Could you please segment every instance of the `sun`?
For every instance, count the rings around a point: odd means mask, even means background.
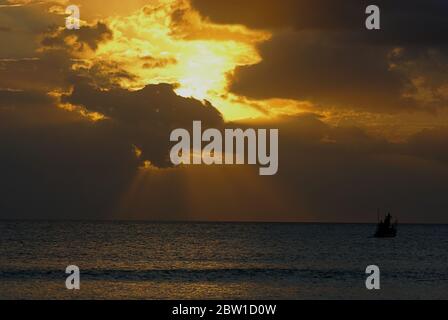
[[[231,71],[234,67],[233,57],[227,54],[225,49],[220,48],[221,44],[211,43],[205,41],[201,41],[196,43],[191,44],[189,49],[185,48],[185,52],[179,54],[179,88],[175,91],[180,95],[186,97],[192,97],[200,100],[204,100],[212,98],[213,93],[223,93],[226,89],[227,84],[226,73]]]
[[[175,85],[177,94],[184,97],[190,97],[203,101],[208,101],[218,108],[227,120],[260,117],[262,112],[228,92],[229,78],[238,67],[253,65],[260,62],[261,58],[257,49],[258,44],[270,38],[270,33],[262,31],[254,31],[239,25],[216,25],[204,19],[191,6],[188,0],[157,0],[126,17],[111,17],[107,23],[114,33],[113,40],[101,44],[95,56],[98,61],[106,61],[118,65],[137,77],[122,80],[121,85],[127,89],[136,90],[150,84],[170,83]]]

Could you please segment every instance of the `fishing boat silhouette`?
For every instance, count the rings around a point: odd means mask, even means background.
[[[385,217],[384,220],[380,220],[378,214],[378,222],[376,230],[374,237],[379,238],[393,238],[397,236],[397,232],[398,220],[395,220],[392,224],[392,216],[389,212]]]

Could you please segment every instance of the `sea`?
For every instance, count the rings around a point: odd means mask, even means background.
[[[375,224],[311,224],[289,223],[178,223],[82,221],[0,221],[0,299],[137,299],[141,300],[164,299],[260,299],[265,300],[332,299],[448,299],[448,225],[399,225],[397,238],[381,239],[374,238]],[[375,264],[380,270],[380,290],[366,289],[366,267]],[[70,265],[78,266],[80,271],[80,290],[66,289],[66,268]]]

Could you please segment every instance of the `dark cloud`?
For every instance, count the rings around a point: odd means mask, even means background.
[[[448,168],[447,155],[441,147],[448,138],[448,130],[428,130],[416,135],[407,142],[399,143],[391,143],[379,138],[375,138],[365,133],[362,129],[354,127],[335,127],[327,125],[318,118],[310,116],[291,118],[277,124],[282,135],[280,142],[280,168],[279,175],[272,178],[272,183],[285,192],[285,201],[291,203],[291,207],[279,216],[297,216],[310,214],[309,220],[330,221],[371,221],[375,219],[376,208],[393,211],[401,220],[419,222],[442,222],[447,220],[448,201],[445,195],[445,182],[448,177]]]
[[[425,129],[411,137],[407,145],[406,151],[410,154],[420,157],[424,158],[428,158],[439,162],[444,165],[448,165],[448,149],[446,148],[446,144],[448,137],[448,126],[443,128]]]
[[[10,91],[0,90],[0,173],[1,177],[0,188],[0,218],[54,218],[71,219],[107,217],[111,213],[116,201],[136,172],[139,161],[133,152],[129,141],[107,123],[94,123],[87,121],[77,113],[67,111],[58,108],[56,99],[38,91]]]
[[[432,0],[422,1],[418,0],[402,1],[396,1],[378,0],[373,2],[365,0],[347,0],[343,1],[321,0],[272,0],[262,1],[250,0],[242,1],[234,0],[222,1],[192,0],[193,5],[204,15],[219,23],[227,23],[244,24],[250,27],[265,29],[293,28],[297,30],[357,31],[362,38],[367,41],[375,41],[394,45],[417,44],[434,45],[447,44],[448,23],[446,19],[448,12],[448,6],[445,0]],[[372,4],[379,6],[381,10],[382,24],[382,32],[368,32],[365,27],[366,7]]]
[[[57,99],[39,91],[18,91],[4,90],[0,89],[0,128],[27,128],[32,127],[36,128],[73,123],[75,121],[80,121],[80,115],[72,114],[57,108]]]
[[[67,88],[69,85],[68,78],[72,73],[71,68],[72,62],[69,54],[63,50],[46,51],[40,54],[37,54],[35,58],[14,59],[0,60],[0,88],[9,88],[9,89],[38,91],[48,92],[60,88]]]
[[[171,218],[187,220],[192,218],[209,220],[296,221],[374,222],[377,208],[391,211],[403,222],[415,222],[438,223],[447,221],[448,200],[445,194],[448,175],[448,164],[442,143],[448,139],[448,130],[427,130],[402,143],[392,143],[380,138],[372,137],[359,127],[338,127],[327,125],[318,115],[309,114],[301,116],[285,118],[275,123],[258,123],[255,127],[268,128],[280,128],[279,171],[276,176],[259,177],[256,167],[209,167],[197,166],[166,172],[162,177],[150,174],[132,199],[131,210],[125,212],[133,217],[164,219],[152,205],[160,202],[156,200],[150,204],[145,201],[154,189],[160,199],[170,199]],[[174,200],[169,187],[182,188],[184,176],[188,176],[187,187]],[[177,208],[173,203],[182,204]],[[244,128],[244,124],[234,124]],[[254,127],[252,122],[248,127]]]
[[[0,106],[4,108],[14,108],[19,107],[36,105],[51,104],[52,99],[47,95],[45,95],[39,92],[25,92],[9,90],[0,90]]]
[[[329,35],[321,32],[303,31],[301,32],[286,32],[276,36],[260,48],[263,61],[257,65],[239,68],[233,78],[232,91],[247,96],[258,98],[291,98],[301,100],[307,100],[327,106],[335,106],[353,109],[362,109],[376,112],[393,111],[415,107],[411,100],[400,97],[409,81],[401,74],[390,69],[388,48],[356,45],[347,40],[343,34],[337,34]]]
[[[132,92],[118,87],[119,80],[133,80],[134,76],[123,70],[120,65],[107,61],[91,64],[77,57],[79,52],[94,52],[100,42],[109,40],[112,34],[105,24],[99,23],[92,26],[86,26],[76,31],[65,31],[56,26],[45,29],[41,49],[25,58],[9,57],[0,61],[0,167],[2,179],[0,186],[0,218],[110,218],[119,207],[120,200],[132,183],[145,161],[150,161],[154,166],[168,167],[169,135],[173,128],[190,126],[193,119],[203,120],[205,125],[221,126],[223,121],[218,111],[210,105],[177,96],[170,85],[148,86],[144,89]],[[82,107],[85,112],[99,112],[107,116],[107,120],[94,122],[75,111],[62,110],[59,106],[61,102],[74,104],[76,108]],[[50,92],[71,92],[60,98]],[[135,146],[142,150],[141,156],[136,153]],[[77,70],[71,68],[74,63],[78,64]]]
[[[76,51],[84,51],[86,46],[94,51],[98,48],[98,44],[112,39],[113,35],[112,31],[108,27],[107,25],[101,22],[97,22],[96,25],[90,26],[83,26],[78,30],[71,30],[64,28],[58,29],[54,32],[45,36],[41,43],[44,47],[57,48],[64,48],[68,50],[72,49]],[[74,38],[77,40],[72,44],[68,43],[68,38]]]
[[[83,52],[88,49],[92,54],[97,48],[99,43],[110,40],[113,32],[104,24],[99,22],[91,26],[84,26],[79,30],[72,31],[53,27],[51,31],[45,31],[40,48],[29,57],[25,58],[14,58],[0,59],[0,88],[4,88],[35,91],[40,90],[46,92],[57,90],[65,90],[69,89],[77,75],[88,77],[100,87],[116,86],[118,82],[124,79],[130,80],[136,78],[115,63],[106,61],[89,64],[89,55],[83,56]],[[71,67],[75,64],[79,65],[76,71]]]
[[[277,1],[269,0],[265,1],[247,0],[242,2],[237,0],[220,1],[192,0],[192,4],[196,8],[204,15],[219,23],[245,24],[250,27],[265,29],[292,27],[299,29],[322,28],[340,28],[355,27],[359,22],[363,21],[363,13],[365,9],[364,2],[357,0],[339,1],[339,2],[324,0],[283,0]]]
[[[0,54],[0,58],[26,58],[34,56],[35,52],[39,47],[39,41],[37,41],[37,37],[52,28],[63,27],[65,24],[64,16],[54,13],[49,10],[55,3],[51,1],[40,1],[29,5],[0,7],[0,25],[2,29],[0,32],[0,41],[1,45]],[[6,5],[11,4],[6,1]]]
[[[336,127],[326,124],[319,116],[310,114],[282,119],[275,123],[258,123],[257,127],[280,128],[280,169],[277,176],[261,178],[253,167],[232,168],[210,167],[167,169],[158,174],[149,175],[133,188],[143,160],[148,160],[160,166],[167,166],[169,128],[178,126],[190,128],[192,119],[201,119],[209,126],[223,126],[222,121],[215,109],[192,100],[177,97],[168,85],[149,86],[137,92],[116,89],[104,92],[84,82],[77,82],[72,94],[65,97],[63,101],[83,105],[91,111],[102,112],[111,118],[107,121],[89,122],[72,112],[44,107],[49,101],[35,93],[17,92],[0,92],[0,138],[1,146],[0,169],[2,175],[0,209],[2,217],[77,218],[109,218],[119,209],[124,216],[142,219],[187,219],[198,216],[213,219],[283,220],[303,218],[320,221],[369,221],[375,218],[376,207],[390,209],[404,221],[444,222],[448,207],[445,192],[448,175],[448,155],[443,147],[448,138],[448,129],[425,130],[403,143],[392,143],[371,136],[359,127]],[[45,116],[45,124],[38,121],[45,112],[60,113],[58,121],[48,122],[51,117]],[[130,190],[134,191],[127,198],[131,203],[124,207],[118,206]],[[143,153],[140,158],[133,152],[133,144],[143,149]],[[190,189],[184,189],[184,175],[189,175]],[[33,115],[30,124],[22,118],[26,115]],[[195,206],[187,206],[193,201],[197,201]]]
[[[429,79],[440,78],[446,69],[448,22],[446,18],[448,11],[447,2],[438,0],[420,1],[375,1],[381,10],[381,31],[368,31],[365,26],[365,8],[372,3],[367,1],[292,0],[272,1],[224,1],[218,2],[193,0],[193,5],[203,14],[220,23],[235,23],[263,29],[271,29],[274,38],[261,46],[260,50],[263,61],[256,65],[239,68],[232,79],[231,89],[238,94],[252,98],[290,98],[302,100],[309,100],[318,105],[392,113],[402,110],[431,109],[446,106],[444,96],[446,80],[430,83]],[[435,50],[440,53],[438,59],[422,59],[423,55]],[[406,57],[394,53],[398,47],[406,53]],[[417,79],[426,78],[425,83],[412,83]]]
[[[1,217],[16,218],[27,217],[50,218],[110,218],[118,207],[120,199],[126,192],[145,160],[163,168],[169,165],[168,159],[170,147],[169,136],[173,128],[191,126],[193,120],[202,120],[206,126],[222,127],[222,117],[210,104],[204,105],[198,101],[177,96],[170,85],[149,86],[139,91],[131,92],[123,89],[99,90],[85,82],[75,84],[72,94],[62,98],[63,102],[84,106],[89,111],[100,112],[108,116],[108,120],[92,122],[75,113],[56,108],[57,102],[45,95],[30,92],[0,91],[0,169],[2,174],[0,209]],[[135,152],[135,145],[143,151],[139,157]]]
[[[2,178],[0,189],[2,196],[0,200],[0,218],[38,218],[91,219],[110,217],[120,196],[135,175],[138,160],[133,153],[128,141],[109,128],[98,125],[94,126],[85,122],[78,122],[70,124],[57,124],[35,127],[8,127],[0,126],[0,139],[2,147],[0,161],[0,171]]]
[[[169,166],[169,136],[172,130],[178,128],[189,128],[194,120],[203,120],[204,126],[221,127],[223,123],[222,115],[210,104],[203,105],[200,101],[180,97],[175,94],[171,85],[157,85],[147,86],[141,90],[132,92],[124,89],[116,88],[106,91],[99,90],[86,83],[82,83],[74,86],[73,92],[68,96],[62,97],[62,102],[82,106],[91,111],[100,113],[110,118],[113,123],[136,145],[143,151],[143,159],[148,160],[157,166]]]
[[[448,14],[448,3],[443,0],[430,0],[422,1],[418,0],[404,1],[391,1],[384,0],[375,2],[381,9],[381,32],[365,32],[360,35],[365,41],[370,43],[394,46],[419,47],[446,47],[448,44],[448,40],[446,36],[448,32],[448,22],[446,18]]]
[[[124,81],[131,82],[139,78],[137,76],[127,71],[118,63],[110,61],[97,61],[92,65],[79,65],[74,78],[82,77],[89,79],[89,81],[97,87],[102,88],[107,88],[120,87],[120,83]]]
[[[390,56],[390,60],[392,67],[395,71],[407,76],[410,79],[412,79],[412,85],[408,86],[406,91],[406,95],[413,99],[428,111],[435,112],[439,109],[448,107],[448,48],[402,48],[398,50],[394,50]]]
[[[11,58],[0,60],[0,165],[1,183],[0,218],[63,218],[86,219],[111,218],[120,206],[120,201],[138,174],[145,160],[159,167],[169,166],[167,160],[169,152],[169,135],[172,128],[190,125],[193,119],[203,120],[205,125],[220,126],[223,121],[218,111],[210,105],[177,96],[170,85],[149,86],[134,92],[119,88],[116,82],[122,79],[133,79],[133,75],[126,72],[118,65],[110,62],[96,63],[90,66],[75,58],[76,52],[65,43],[66,37],[72,37],[60,31],[52,34],[54,42],[31,58]],[[99,42],[108,40],[109,34],[107,29],[98,24],[74,39],[75,49],[83,45],[94,50]],[[107,116],[107,120],[94,122],[78,113],[58,108],[60,102],[73,104],[87,112],[99,112]],[[49,92],[71,92],[60,99]],[[174,201],[172,206],[159,207],[162,213],[179,205]],[[146,198],[161,201],[154,191]],[[71,68],[74,62],[80,64],[76,71]],[[142,155],[136,155],[135,146],[142,150]]]

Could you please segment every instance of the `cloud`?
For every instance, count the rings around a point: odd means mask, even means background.
[[[96,52],[99,44],[110,41],[112,33],[106,24],[99,22],[85,26],[73,33],[51,24],[32,33],[33,45],[26,54],[19,50],[17,55],[11,54],[0,59],[0,142],[2,146],[0,153],[0,172],[2,176],[0,208],[1,218],[110,218],[118,207],[121,198],[144,165],[168,167],[169,135],[171,128],[190,125],[193,119],[200,119],[210,126],[221,126],[223,122],[221,114],[209,104],[177,96],[172,85],[150,85],[135,91],[120,88],[119,82],[123,80],[132,81],[135,76],[122,68],[119,62],[97,59]],[[35,5],[24,5],[17,16],[25,15]],[[89,115],[94,113],[107,115],[100,121],[93,121]]]
[[[150,84],[169,83],[177,86],[176,93],[185,97],[193,97],[199,100],[207,100],[220,109],[227,119],[243,118],[260,114],[241,98],[239,104],[227,91],[228,80],[227,75],[233,72],[237,66],[253,64],[261,60],[254,45],[269,38],[269,33],[250,30],[240,25],[217,25],[209,22],[192,9],[187,0],[166,0],[152,2],[129,16],[110,17],[107,21],[108,26],[114,33],[114,40],[99,44],[95,59],[119,64],[122,69],[136,76],[132,81],[121,81],[120,86],[132,89],[138,89]]]
[[[66,51],[60,50],[52,50],[35,56],[34,58],[12,59],[0,60],[0,88],[6,88],[20,90],[42,91],[46,93],[53,90],[61,88],[65,88],[69,87],[68,78],[71,74],[71,69],[72,62]]]
[[[284,193],[284,201],[290,205],[283,213],[277,212],[267,215],[275,220],[275,215],[283,216],[300,217],[302,213],[312,221],[374,221],[377,207],[390,210],[399,216],[402,221],[437,222],[445,221],[447,217],[444,213],[448,208],[448,202],[444,194],[444,182],[448,177],[448,165],[446,152],[441,147],[448,137],[448,131],[444,129],[431,129],[420,133],[403,143],[391,143],[383,139],[369,135],[362,128],[329,126],[312,114],[300,117],[288,118],[274,125],[280,128],[281,135],[279,152],[280,156],[280,168],[279,175],[272,178],[271,183]]]
[[[351,43],[344,35],[335,34],[331,35],[319,32],[303,31],[301,32],[285,32],[277,35],[269,42],[261,46],[262,63],[252,66],[239,68],[233,78],[231,89],[235,93],[259,99],[277,97],[305,100],[328,107],[333,106],[350,109],[362,109],[374,112],[395,111],[414,107],[413,101],[401,97],[408,80],[401,74],[390,69],[388,48],[378,47],[366,47]]]
[[[2,178],[0,185],[1,198],[0,205],[0,218],[36,218],[93,219],[110,217],[116,204],[116,200],[131,181],[137,169],[138,162],[127,141],[106,127],[90,125],[84,122],[77,122],[69,124],[60,122],[37,127],[25,126],[22,120],[19,125],[12,127],[3,123],[9,119],[3,117],[0,126],[0,140],[2,147],[0,162],[0,171]]]
[[[444,165],[448,165],[448,151],[446,147],[445,147],[448,136],[448,127],[438,127],[431,129],[425,129],[410,138],[406,149],[407,153],[423,158],[428,158],[438,162]]]
[[[38,92],[6,90],[0,90],[0,142],[2,146],[0,161],[0,172],[2,179],[0,190],[3,196],[0,201],[1,218],[84,218],[89,219],[110,218],[119,207],[119,202],[143,166],[171,166],[168,160],[170,147],[169,136],[171,128],[191,126],[193,119],[201,119],[205,125],[216,127],[222,126],[222,118],[218,111],[210,105],[177,96],[170,85],[154,85],[135,92],[117,88],[103,91],[90,84],[87,79],[77,80],[71,93],[62,97],[61,102],[83,106],[88,112],[102,112],[108,119],[94,122],[76,113],[57,108],[58,102],[56,98]],[[152,207],[157,211],[165,212],[162,207]]]
[[[390,209],[404,221],[425,222],[446,222],[447,200],[448,157],[443,144],[448,138],[448,129],[436,126],[445,121],[440,110],[448,98],[446,38],[441,38],[443,2],[428,1],[423,9],[417,11],[413,1],[398,15],[398,7],[384,12],[384,26],[389,32],[372,35],[358,29],[358,22],[363,23],[364,14],[358,15],[358,5],[348,0],[347,10],[334,2],[284,1],[213,1],[194,0],[194,5],[213,20],[206,20],[184,2],[163,1],[163,5],[147,7],[128,16],[124,2],[114,1],[112,12],[118,15],[101,22],[89,20],[79,32],[63,30],[63,16],[36,2],[21,2],[21,6],[0,8],[1,25],[10,29],[0,32],[1,43],[12,44],[0,50],[0,193],[0,218],[114,218],[165,219],[319,221],[374,221],[377,207]],[[170,130],[181,127],[190,128],[193,120],[202,120],[204,127],[246,126],[280,128],[280,165],[278,176],[260,177],[255,167],[196,167],[172,168],[168,159]],[[430,110],[438,121],[428,119],[429,127],[395,143],[371,133],[356,121],[329,122],[327,117],[345,111],[359,121],[359,113],[384,113],[393,118],[394,127],[406,127],[403,111]],[[281,109],[286,104],[304,106],[308,113],[293,117],[274,117],[264,122],[226,123],[217,108],[232,109],[235,104],[250,105],[270,116],[269,107]],[[429,22],[427,33],[411,27],[408,35],[388,17],[404,21],[420,17]],[[178,81],[187,92],[205,97],[207,91],[213,92],[216,102],[210,103],[180,96]],[[104,5],[102,1],[82,2],[81,13],[93,19],[97,6]],[[259,33],[248,27],[270,29]],[[381,124],[384,116],[370,120]],[[132,8],[139,8],[141,1],[134,1]],[[260,42],[260,56],[254,46]],[[231,83],[232,94],[226,88]]]
[[[129,141],[106,123],[93,123],[76,113],[60,109],[56,98],[41,91],[21,90],[4,90],[0,92],[0,171],[2,177],[0,185],[0,218],[43,218],[82,219],[108,217],[115,205],[115,200],[124,190],[136,171],[140,161],[133,152]]]
[[[418,104],[433,112],[440,111],[440,109],[448,107],[448,79],[446,75],[448,72],[448,52],[447,48],[427,47],[429,48],[398,48],[392,51],[390,58],[392,69],[406,76],[410,81],[404,93],[407,97],[413,100]]]
[[[404,3],[396,1],[378,0],[373,3],[381,9],[382,30],[378,32],[370,32],[366,30],[365,25],[366,14],[365,9],[373,2],[362,0],[348,0],[341,2],[326,0],[268,0],[261,2],[254,0],[247,0],[243,2],[236,0],[220,1],[192,0],[192,4],[203,15],[209,17],[212,21],[224,24],[242,24],[250,27],[275,30],[282,29],[334,31],[356,32],[358,36],[367,41],[374,41],[383,44],[387,43],[393,45],[435,45],[447,44],[446,35],[448,31],[448,25],[446,21],[446,15],[448,11],[448,6],[444,0],[428,0],[423,3],[418,0],[411,0]]]
[[[222,119],[216,110],[197,101],[176,96],[170,85],[154,85],[135,92],[117,88],[106,91],[99,90],[87,81],[77,80],[72,92],[62,98],[63,102],[83,105],[89,110],[106,114],[110,120],[95,122],[87,121],[73,113],[45,105],[55,103],[53,99],[29,92],[0,91],[0,139],[2,147],[0,165],[2,177],[0,206],[3,217],[87,218],[128,217],[143,219],[183,219],[246,220],[368,221],[374,219],[376,207],[388,208],[405,221],[424,221],[421,211],[425,210],[424,222],[446,221],[443,214],[448,207],[444,191],[448,172],[448,157],[442,145],[448,137],[448,130],[425,130],[404,143],[392,143],[369,135],[362,128],[327,125],[319,115],[309,114],[296,117],[286,117],[274,122],[247,124],[252,127],[274,127],[280,129],[280,170],[277,176],[262,179],[252,167],[206,167],[173,169],[141,168],[143,161],[149,161],[162,168],[167,166],[169,128],[190,126],[192,119],[201,119],[210,126],[223,126]],[[135,154],[134,145],[142,150],[142,154]],[[30,122],[24,121],[25,114],[29,116]],[[233,124],[240,127],[245,124]]]
[[[30,5],[11,6],[0,8],[0,18],[2,30],[0,33],[0,43],[8,45],[2,45],[0,52],[0,59],[5,58],[26,58],[33,57],[36,51],[40,46],[37,37],[51,28],[55,26],[64,26],[65,24],[63,16],[49,12],[50,3],[40,2],[38,4]]]
[[[87,25],[81,26],[79,30],[74,31],[63,28],[58,28],[56,32],[45,36],[41,43],[44,47],[51,48],[63,48],[81,52],[87,50],[86,46],[91,50],[95,51],[98,47],[99,43],[111,40],[113,36],[112,32],[107,25],[101,22],[97,22],[95,25],[89,26]]]
[[[273,221],[306,221],[375,222],[377,208],[391,211],[403,222],[444,222],[447,218],[448,201],[445,196],[445,182],[448,177],[448,165],[445,154],[440,147],[448,137],[448,130],[430,130],[417,135],[406,142],[394,143],[367,134],[361,127],[329,126],[318,115],[310,114],[301,116],[284,118],[276,122],[240,124],[234,126],[243,127],[280,128],[280,171],[275,177],[259,177],[255,167],[214,167],[198,166],[159,172],[149,170],[140,177],[138,185],[128,198],[121,215],[140,219],[222,220]],[[181,196],[173,198],[172,187]],[[170,203],[166,205],[164,199],[170,199]],[[152,202],[147,202],[149,196]]]
[[[71,94],[62,97],[61,102],[82,106],[90,111],[102,114],[109,118],[124,136],[128,136],[131,142],[142,150],[142,159],[149,161],[157,166],[163,167],[170,166],[169,157],[170,146],[169,137],[172,129],[190,127],[194,120],[202,120],[205,126],[216,127],[221,127],[223,123],[222,115],[209,103],[203,104],[196,100],[189,98],[183,98],[175,94],[173,86],[164,84],[147,86],[141,90],[131,91],[125,89],[115,88],[105,91],[100,90],[87,83],[80,82],[75,85]]]
[[[226,1],[217,3],[209,1],[193,0],[193,5],[202,14],[219,23],[239,23],[246,26],[270,30],[273,34],[272,39],[260,45],[261,63],[240,67],[231,78],[231,92],[254,99],[285,98],[310,101],[327,109],[334,107],[346,109],[391,113],[423,109],[430,111],[445,106],[444,96],[446,80],[435,85],[429,83],[429,79],[438,77],[446,68],[448,24],[446,18],[448,7],[445,2],[436,0],[424,1],[408,1],[404,4],[388,1],[375,2],[381,9],[381,31],[368,31],[365,27],[367,1],[350,1],[338,2],[323,0],[314,1],[302,0],[265,1],[261,4],[256,1]],[[428,59],[430,52],[438,51],[439,59]],[[406,52],[407,59],[395,53]]]
[[[31,106],[34,104],[38,105],[47,104],[51,104],[51,98],[48,96],[41,93],[35,92],[26,92],[11,90],[0,90],[0,106],[5,107],[14,108],[26,106]]]
[[[204,0],[192,0],[192,5],[204,15],[219,23],[243,24],[249,27],[264,29],[272,29],[293,27],[297,29],[322,28],[328,29],[354,27],[357,22],[361,22],[363,17],[356,13],[364,11],[363,5],[363,1],[354,0],[350,0],[342,2],[337,2],[325,0],[283,0],[277,1],[269,0],[261,2],[254,0],[247,0],[243,2],[234,0],[216,2]]]

